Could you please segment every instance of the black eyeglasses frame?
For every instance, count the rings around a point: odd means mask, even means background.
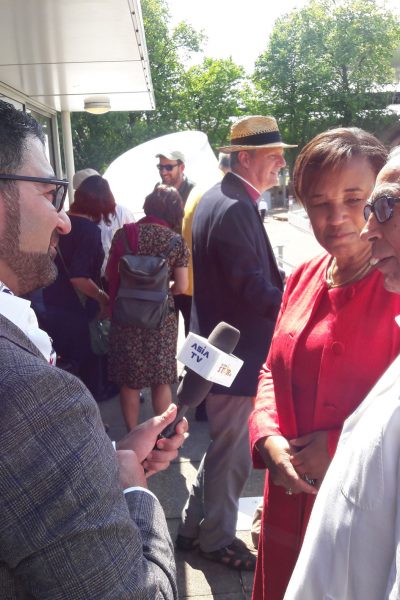
[[[380,225],[386,222],[392,218],[394,211],[394,206],[396,203],[400,203],[400,198],[398,197],[391,196],[387,194],[382,194],[377,197],[371,202],[367,202],[363,209],[363,213],[365,221],[369,221],[368,220],[372,212]],[[389,210],[389,214],[382,219],[378,215],[375,205],[378,201],[383,199],[386,200]]]
[[[61,180],[56,178],[45,178],[11,174],[0,174],[0,180],[19,181],[24,181],[49,184],[57,186],[54,191],[52,204],[56,209],[59,213],[63,208],[68,189],[69,181],[65,179]],[[59,192],[62,188],[63,192],[62,195],[59,199]]]

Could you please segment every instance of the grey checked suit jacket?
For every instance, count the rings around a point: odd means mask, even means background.
[[[177,598],[173,549],[162,509],[157,500],[145,492],[133,491],[124,496],[118,485],[117,464],[111,444],[104,431],[97,406],[84,385],[75,377],[48,364],[26,336],[0,314],[0,600],[27,598],[55,600],[127,599],[146,600]]]

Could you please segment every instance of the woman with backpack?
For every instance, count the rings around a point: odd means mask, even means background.
[[[146,216],[138,222],[126,225],[115,233],[106,270],[109,287],[111,307],[111,324],[109,358],[109,379],[119,386],[122,411],[128,430],[135,427],[139,419],[140,389],[147,387],[151,388],[154,414],[159,415],[168,407],[172,400],[171,384],[177,383],[176,351],[178,328],[174,307],[173,295],[184,293],[188,284],[187,268],[189,253],[186,243],[179,233],[183,216],[183,204],[179,193],[172,187],[160,185],[147,196],[143,208]],[[172,285],[166,284],[166,310],[160,310],[160,322],[155,324],[148,316],[149,297],[154,296],[155,306],[161,294],[151,289],[152,283],[148,284],[150,295],[143,289],[138,289],[140,283],[135,275],[134,267],[128,272],[134,262],[144,274],[146,288],[146,266],[153,261],[149,257],[159,257],[159,265],[165,260]],[[133,289],[128,289],[130,281]],[[123,276],[127,269],[127,278]]]

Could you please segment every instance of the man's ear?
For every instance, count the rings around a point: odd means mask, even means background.
[[[241,150],[238,154],[238,158],[239,162],[244,168],[248,168],[250,165],[250,156],[249,152],[245,150]]]

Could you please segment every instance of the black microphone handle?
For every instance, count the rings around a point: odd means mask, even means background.
[[[190,369],[185,366],[185,373],[179,385],[177,394],[178,398],[178,408],[176,417],[173,422],[169,425],[161,432],[161,436],[165,438],[171,437],[175,432],[175,428],[177,424],[183,417],[190,407],[195,407],[199,405],[208,394],[214,383],[211,381],[205,379]],[[185,391],[186,387],[190,391],[185,394],[190,396],[190,403],[180,403],[179,400],[183,390]],[[196,394],[190,394],[193,385]]]
[[[162,437],[170,437],[174,434],[176,425],[187,411],[189,407],[197,407],[208,394],[214,384],[212,381],[207,380],[187,367],[185,367],[185,373],[180,383],[177,391],[178,409],[177,415],[173,423],[165,428],[160,435]],[[213,330],[210,334],[207,340],[209,344],[213,345],[220,350],[228,354],[234,351],[240,337],[240,333],[238,329],[224,322],[220,322]],[[181,412],[185,408],[184,413]]]

